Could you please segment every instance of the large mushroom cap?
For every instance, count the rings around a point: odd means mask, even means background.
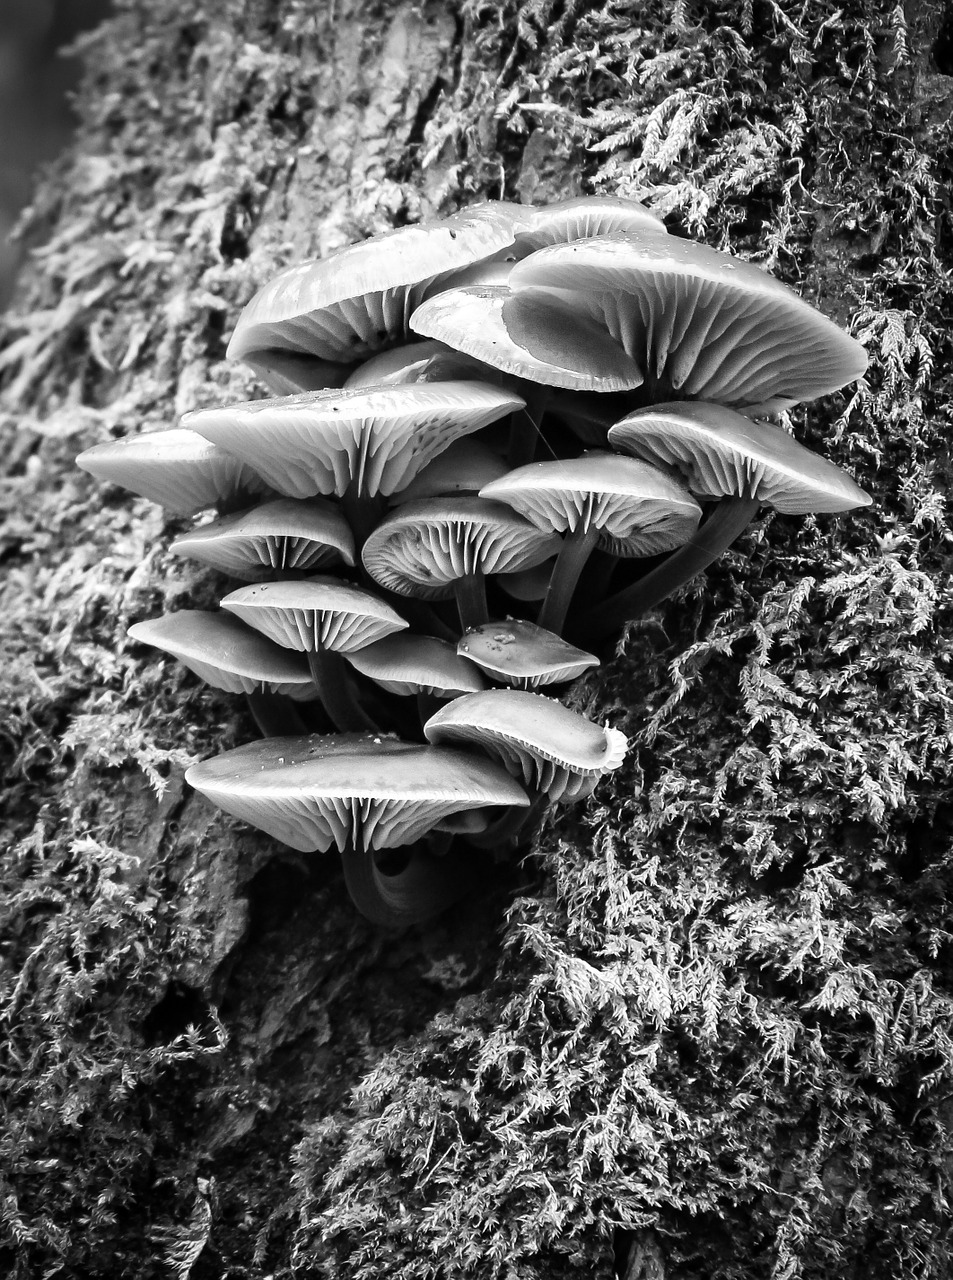
[[[404,743],[393,739],[348,734],[267,739],[233,749],[191,767],[185,775],[188,783],[225,811],[261,829],[291,847],[306,852],[327,850],[334,844],[340,851],[385,848],[413,843],[451,814],[487,806],[503,805],[528,806],[528,797],[506,772],[486,759],[457,750]]]
[[[363,562],[369,574],[384,587],[399,594],[430,599],[448,598],[452,593],[453,583],[469,574],[504,572],[536,564],[558,550],[558,539],[549,531],[542,531],[503,504],[476,497],[455,497],[447,499],[437,498],[405,503],[383,520],[363,545]]]
[[[306,502],[292,499],[280,499],[211,522],[175,539],[170,548],[173,553],[193,558],[241,579],[257,580],[278,570],[306,572],[337,562],[354,565],[354,538],[342,512],[330,503],[317,499]]]
[[[179,515],[190,515],[214,505],[228,505],[267,492],[268,487],[260,474],[245,462],[189,429],[172,429],[104,443],[83,451],[76,458],[76,464],[100,480],[119,485]]]
[[[428,335],[507,374],[550,386],[573,390],[618,391],[638,387],[643,380],[640,368],[603,326],[579,311],[538,291],[513,292],[506,284],[448,288],[425,301],[411,316],[411,326],[416,332]]]
[[[299,701],[315,699],[317,692],[306,663],[296,655],[226,614],[184,610],[134,624],[127,630],[130,637],[174,656],[208,684],[231,693],[251,694],[265,692],[277,693]]]
[[[573,802],[592,793],[601,775],[622,765],[628,741],[617,729],[604,729],[548,697],[511,689],[491,689],[456,699],[431,717],[423,728],[428,739],[436,743],[464,743],[478,745],[501,760],[504,766],[536,791],[546,794],[553,802]]]
[[[783,513],[837,512],[871,504],[872,498],[841,469],[803,446],[779,427],[755,421],[721,405],[704,402],[663,403],[631,414],[609,429],[609,444],[648,461],[679,468],[692,492],[704,498],[735,496],[753,497]]]
[[[523,225],[512,206],[483,204],[446,218],[397,229],[340,250],[326,259],[288,267],[266,284],[245,307],[226,351],[230,359],[261,358],[271,350],[299,351],[333,362],[354,362],[407,337],[407,318],[423,298],[426,288],[442,277],[492,255],[512,244],[516,229]]]
[[[542,530],[574,531],[596,527],[599,531],[599,544],[614,554],[627,557],[655,555],[682,545],[696,528],[702,511],[681,482],[646,462],[600,451],[591,451],[573,459],[528,464],[483,487],[481,497],[508,504]]]
[[[694,242],[648,231],[613,235],[543,248],[515,265],[508,280],[513,291],[545,292],[603,325],[642,370],[647,382],[677,390],[685,397],[705,399],[767,413],[828,393],[862,376],[868,362],[863,347],[780,282],[745,261]]]
[[[452,442],[525,405],[517,395],[483,383],[455,381],[324,391],[277,399],[259,400],[187,414],[188,427],[254,466],[278,492],[301,500],[318,494],[342,496],[349,488],[365,495],[390,494],[404,487],[422,467]]]
[[[349,654],[347,659],[354,668],[390,692],[400,695],[423,693],[444,698],[454,697],[486,688],[486,683],[479,669],[448,642],[434,637],[399,632]]]
[[[529,215],[529,228],[516,234],[515,249],[519,257],[551,244],[562,243],[620,232],[643,231],[665,232],[664,224],[658,216],[640,202],[622,197],[588,195],[569,199],[533,209]]]
[[[499,682],[524,690],[575,679],[585,671],[600,665],[597,657],[574,646],[556,634],[528,621],[510,618],[502,622],[492,622],[468,629],[457,645],[457,651]]]
[[[222,606],[282,646],[306,652],[325,650],[345,652],[360,648],[408,626],[407,622],[385,603],[370,592],[329,577],[314,577],[304,581],[273,582],[239,588],[222,599]]]

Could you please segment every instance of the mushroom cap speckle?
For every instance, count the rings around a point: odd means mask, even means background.
[[[468,629],[458,643],[457,651],[497,680],[518,689],[531,689],[574,679],[587,670],[600,665],[598,658],[572,645],[557,634],[528,621],[509,618],[502,622],[492,622]]]
[[[685,543],[698,524],[702,511],[682,482],[651,464],[603,451],[590,451],[577,458],[528,464],[483,487],[480,496],[508,504],[542,530],[574,531],[595,526],[599,531],[599,545],[614,554],[627,557],[646,556],[668,551]]]
[[[703,498],[750,496],[783,513],[839,512],[871,504],[872,498],[844,471],[799,443],[776,425],[754,421],[722,405],[695,401],[664,403],[628,415],[609,430],[609,442],[613,447],[658,464],[676,467],[683,474],[691,491]]]
[[[478,745],[501,760],[505,768],[535,790],[546,794],[552,802],[572,802],[591,794],[603,774],[620,767],[627,749],[627,740],[617,729],[604,729],[548,697],[513,689],[493,689],[458,698],[433,715],[423,728],[428,740],[437,743],[462,743]]]
[[[318,696],[307,665],[301,658],[227,614],[193,610],[183,610],[134,624],[127,631],[131,638],[171,654],[211,686],[233,693],[251,694],[265,692],[281,694],[297,701],[313,700]]]
[[[222,607],[234,613],[245,622],[284,647],[307,652],[321,649],[344,652],[363,647],[409,624],[384,602],[370,592],[329,577],[317,576],[306,580],[270,582],[239,588],[222,599]]]
[[[646,381],[668,386],[686,398],[701,398],[766,414],[830,392],[862,376],[868,360],[862,346],[776,279],[747,262],[703,245],[653,231],[611,235],[543,248],[515,265],[508,280],[512,290],[543,291],[605,327],[643,372]]]
[[[318,494],[342,496],[350,487],[367,496],[397,492],[425,465],[455,439],[474,431],[525,405],[520,396],[483,383],[450,381],[322,391],[281,398],[249,402],[187,414],[188,427],[254,466],[278,492],[301,500]]]
[[[335,844],[342,853],[349,849],[380,849],[413,843],[453,813],[494,805],[528,806],[528,796],[506,771],[479,756],[458,750],[405,743],[392,738],[352,734],[277,738],[247,744],[192,766],[185,775],[189,784],[227,812],[259,828],[293,848],[306,852],[325,851]]]

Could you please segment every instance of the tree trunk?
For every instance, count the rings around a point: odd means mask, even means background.
[[[128,0],[87,46],[79,137],[41,187],[25,230],[34,250],[2,329],[0,707],[4,911],[1,1261],[10,1276],[450,1278],[941,1277],[949,1274],[952,1047],[950,778],[949,375],[951,16],[939,3],[848,0],[625,4],[498,0]],[[167,552],[182,522],[73,468],[79,449],[126,433],[171,426],[185,410],[261,393],[251,373],[222,359],[241,305],[280,266],[487,196],[542,203],[590,190],[646,198],[673,230],[757,259],[868,344],[872,367],[863,386],[791,412],[797,436],[851,471],[876,502],[859,516],[762,519],[706,577],[629,635],[575,699],[633,739],[631,762],[583,805],[551,820],[533,857],[433,924],[392,937],[356,917],[333,859],[298,855],[213,809],[183,784],[188,763],[255,736],[243,706],[125,638],[129,623],[178,607],[215,607],[221,584]]]

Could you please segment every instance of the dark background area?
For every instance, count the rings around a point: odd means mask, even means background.
[[[20,212],[32,194],[38,167],[54,158],[66,143],[73,125],[70,97],[79,73],[79,60],[64,54],[76,37],[99,24],[110,13],[110,0],[0,0],[0,309],[8,302],[23,249],[9,238]]]

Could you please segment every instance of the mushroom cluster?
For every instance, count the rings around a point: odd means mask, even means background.
[[[584,718],[553,697],[599,660],[587,650],[688,582],[735,540],[762,504],[787,513],[844,511],[871,501],[849,476],[762,418],[850,383],[867,367],[861,346],[782,284],[741,259],[671,235],[651,211],[635,201],[592,196],[542,208],[490,201],[440,220],[402,228],[280,272],[246,306],[228,348],[263,380],[271,397],[187,413],[178,428],[98,445],[78,457],[80,467],[186,515],[217,509],[171,547],[240,581],[215,612],[185,610],[132,626],[131,637],[173,655],[213,686],[245,695],[263,738],[192,766],[186,779],[216,804],[298,850],[340,850],[350,895],[367,918],[390,925],[425,920],[470,890],[480,850],[499,856],[517,846],[545,805],[579,801],[624,760],[625,737]]]

